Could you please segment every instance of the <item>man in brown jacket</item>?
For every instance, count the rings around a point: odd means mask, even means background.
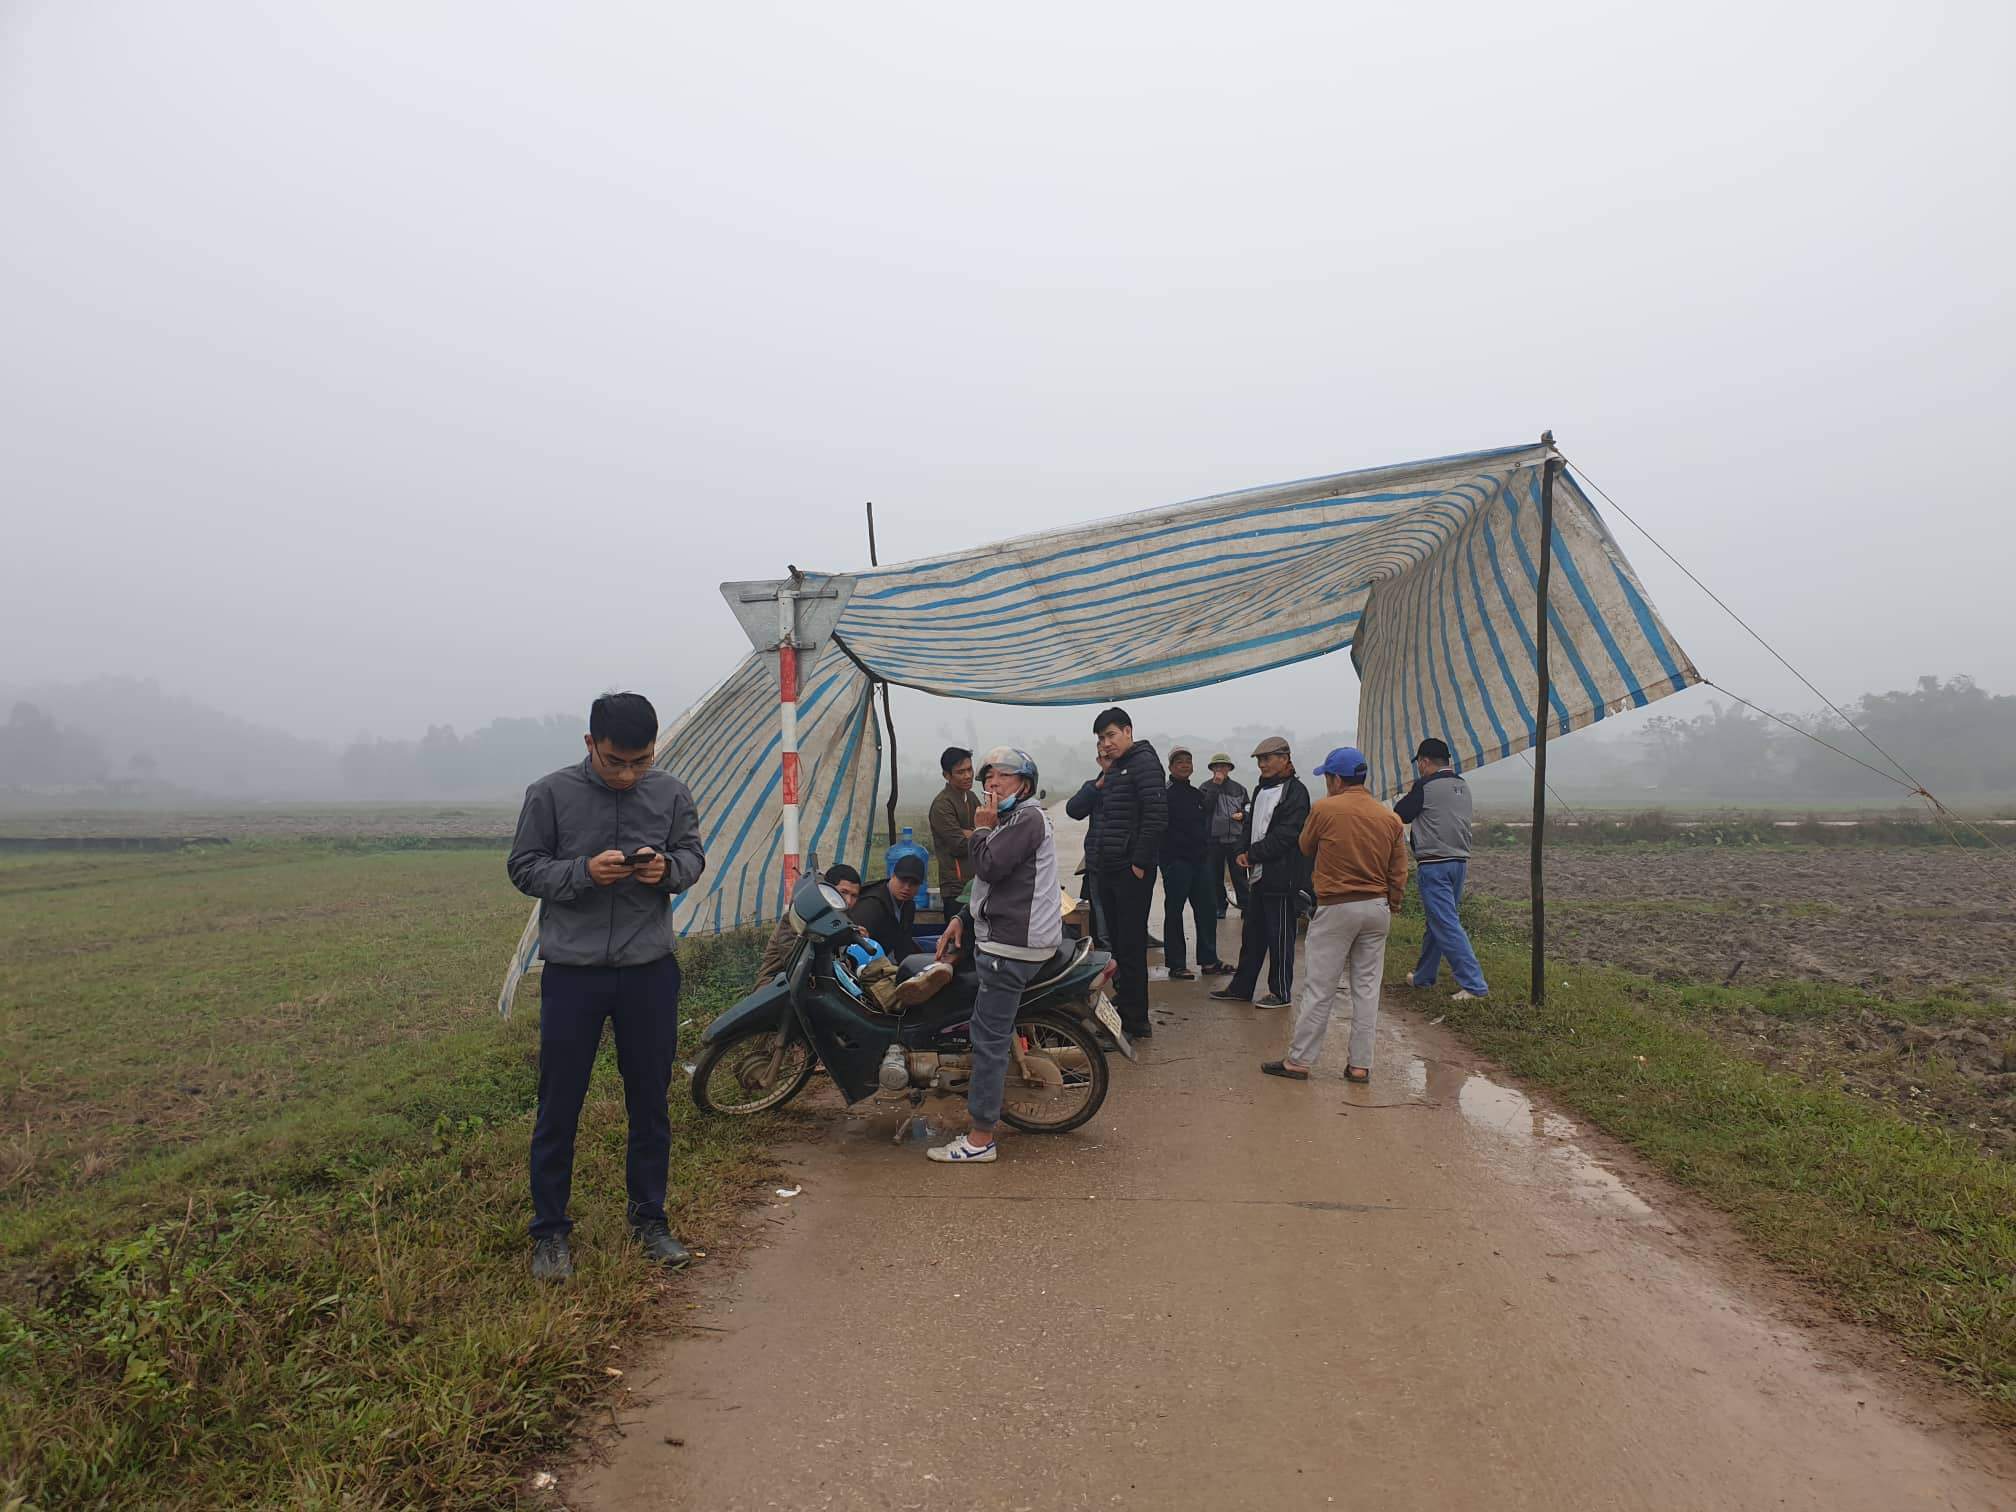
[[[939,885],[947,920],[957,915],[971,876],[970,847],[979,800],[974,791],[974,771],[971,751],[949,746],[941,755],[941,768],[946,784],[930,805],[927,817],[932,852],[937,861]]]
[[[1345,1080],[1360,1084],[1370,1080],[1385,950],[1392,915],[1400,910],[1408,872],[1403,824],[1366,789],[1368,761],[1358,748],[1344,747],[1333,750],[1315,772],[1324,777],[1328,796],[1313,805],[1298,841],[1303,854],[1313,858],[1313,884],[1318,906],[1307,932],[1303,985],[1289,1051],[1283,1060],[1264,1062],[1261,1070],[1270,1075],[1305,1081],[1321,1050],[1340,989],[1347,987],[1353,1015]]]

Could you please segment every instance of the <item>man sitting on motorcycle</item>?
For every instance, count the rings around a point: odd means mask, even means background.
[[[987,753],[980,774],[988,799],[976,812],[968,860],[973,883],[966,906],[947,927],[938,945],[938,960],[951,961],[969,935],[974,943],[979,984],[969,1028],[972,1062],[968,1091],[970,1132],[926,1153],[939,1162],[987,1162],[996,1159],[994,1132],[1001,1110],[1015,1021],[1026,988],[1063,940],[1059,881],[1052,821],[1034,800],[1039,772],[1033,759],[1021,749],[1000,747]]]

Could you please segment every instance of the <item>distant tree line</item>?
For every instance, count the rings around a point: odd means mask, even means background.
[[[431,726],[420,740],[359,739],[344,750],[338,762],[344,797],[380,800],[445,798],[498,799],[518,796],[532,779],[582,755],[582,722],[578,716],[553,715],[542,718],[500,718],[462,737],[449,725]]]
[[[1841,799],[1881,797],[1900,788],[1801,734],[1737,704],[1711,701],[1708,711],[1690,718],[1658,717],[1649,721],[1641,738],[1641,759],[1648,781],[1665,790],[1707,797],[1725,793],[1746,797]],[[1927,675],[1911,690],[1867,695],[1846,710],[1855,725],[1935,793],[1962,798],[2016,792],[2016,696],[1990,694],[1965,675],[1945,681]],[[1841,751],[1886,771],[1890,764],[1831,711],[1791,722]]]
[[[101,801],[167,803],[197,799],[509,800],[537,775],[580,757],[581,721],[573,715],[498,719],[466,735],[439,724],[416,740],[357,739],[342,751],[225,716],[136,679],[110,679],[13,698],[0,735],[0,799],[36,805]],[[1806,732],[1881,769],[1888,765],[1832,713],[1785,717],[1795,730],[1736,704],[1709,698],[1697,715],[1654,713],[1630,739],[1585,735],[1550,746],[1550,781],[1565,802],[1656,804],[1665,800],[1822,804],[1904,796],[1900,788],[1799,733]],[[1866,695],[1846,710],[1855,723],[1942,798],[2005,801],[2016,792],[2016,696],[1990,694],[1968,677],[1921,677],[1913,689]],[[1164,756],[1178,742],[1191,748],[1201,769],[1214,750],[1228,751],[1249,783],[1252,745],[1268,734],[1288,737],[1306,774],[1348,731],[1303,732],[1249,724],[1204,735],[1143,730]],[[935,760],[944,744],[971,745],[978,730],[1012,733],[1013,711],[976,711],[963,736],[941,728],[934,739],[905,738],[901,800],[921,807],[940,783]],[[1061,799],[1096,771],[1089,729],[1082,740],[1046,738],[1031,742],[1048,793]],[[1531,783],[1526,763],[1507,760],[1475,774],[1479,801],[1516,802]]]

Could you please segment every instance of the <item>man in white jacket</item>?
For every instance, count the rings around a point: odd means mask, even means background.
[[[950,1163],[989,1162],[996,1158],[994,1133],[1001,1111],[1015,1020],[1026,988],[1062,941],[1059,879],[1054,836],[1049,816],[1034,800],[1038,777],[1036,764],[1026,751],[1002,746],[988,752],[980,774],[988,799],[976,812],[968,859],[973,880],[967,905],[947,927],[937,948],[940,961],[950,959],[970,932],[975,948],[980,983],[969,1027],[973,1064],[968,1088],[969,1132],[926,1153],[931,1160]]]

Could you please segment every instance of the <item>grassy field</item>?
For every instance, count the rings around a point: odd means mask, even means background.
[[[536,996],[506,1026],[494,1017],[494,992],[526,906],[502,878],[501,852],[343,849],[271,842],[165,855],[7,856],[0,866],[0,1314],[0,1507],[247,1508],[495,1507],[512,1505],[528,1457],[562,1440],[576,1412],[604,1389],[608,1342],[676,1304],[676,1287],[631,1254],[622,1221],[623,1110],[606,1053],[582,1125],[575,1207],[580,1275],[565,1291],[534,1287],[526,1274],[524,1159],[535,1086]],[[700,1245],[763,1163],[757,1128],[696,1120],[675,1097],[675,1222]],[[739,939],[689,947],[686,1011],[702,1021],[737,996],[753,967],[754,945]]]
[[[221,837],[235,842],[274,843],[307,840],[347,843],[451,837],[484,837],[507,845],[515,826],[518,804],[472,803],[453,805],[418,803],[233,804],[171,809],[146,806],[82,809],[0,809],[0,837],[81,837],[102,836]]]
[[[534,1089],[536,998],[500,1025],[493,994],[524,913],[494,851],[430,850],[393,836],[374,841],[248,837],[228,847],[156,854],[30,854],[0,861],[0,1508],[492,1508],[517,1504],[521,1474],[609,1387],[601,1367],[611,1341],[674,1319],[681,1289],[634,1258],[621,1227],[622,1110],[606,1054],[584,1119],[576,1197],[579,1279],[563,1292],[533,1287],[526,1275],[524,1156]],[[1776,1069],[1745,1052],[1731,1025],[1812,1022],[1871,1011],[1870,995],[1811,984],[1718,987],[1563,960],[1544,1012],[1523,1001],[1526,948],[1509,909],[1478,903],[1478,943],[1497,992],[1487,1004],[1428,1003],[1473,1043],[1734,1216],[1763,1253],[2016,1418],[2016,1163],[1824,1075]],[[675,1095],[675,1222],[704,1248],[764,1165],[764,1127],[698,1123]],[[753,966],[754,940],[690,944],[686,1009],[699,1022],[735,999]],[[1419,939],[1411,909],[1388,956],[1396,977]],[[1900,1019],[1933,1010],[1890,1003]]]
[[[1417,994],[1421,1004],[1469,1042],[1603,1130],[1628,1141],[1669,1176],[1731,1215],[1764,1255],[1806,1280],[1850,1318],[1888,1330],[1910,1351],[1982,1398],[1999,1419],[2016,1426],[2016,1162],[1989,1153],[1965,1133],[1905,1116],[1828,1075],[1802,1076],[1759,1063],[1722,1032],[1733,1023],[1758,1019],[1802,1020],[1866,1010],[1867,998],[1835,988],[1731,987],[1651,979],[1584,962],[1554,962],[1544,1009],[1529,1002],[1529,939],[1482,900],[1465,900],[1466,919],[1493,990],[1489,999],[1457,1004],[1442,994]],[[1419,901],[1411,896],[1388,949],[1388,979],[1399,985],[1421,945]]]

